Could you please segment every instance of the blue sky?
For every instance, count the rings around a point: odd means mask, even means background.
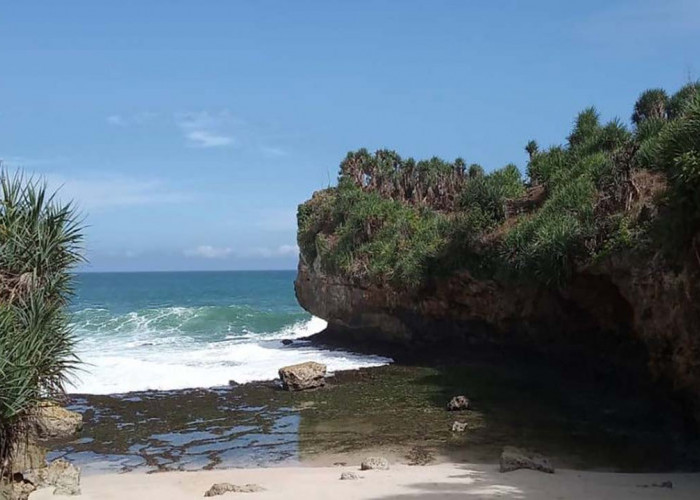
[[[0,2],[0,154],[5,166],[43,175],[52,186],[62,186],[62,196],[75,198],[87,218],[87,270],[291,269],[296,266],[295,215],[297,204],[334,180],[339,162],[347,151],[361,147],[395,149],[405,156],[454,158],[458,156],[492,169],[511,162],[525,168],[524,144],[533,137],[542,145],[562,142],[576,112],[595,104],[605,119],[618,116],[627,121],[636,96],[645,88],[661,86],[673,91],[690,78],[700,78],[700,1],[589,1],[585,2],[447,1],[136,1],[66,1]]]

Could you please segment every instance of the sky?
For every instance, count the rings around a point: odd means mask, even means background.
[[[294,269],[297,262],[295,208],[315,191],[334,183],[339,163],[349,150],[390,148],[410,157],[463,158],[492,170],[513,161],[523,171],[526,163],[525,143],[534,137],[542,147],[563,142],[577,112],[594,104],[605,120],[618,117],[627,122],[637,95],[646,88],[663,87],[671,91],[700,76],[700,2],[694,0],[553,2],[495,1],[215,1],[0,1],[0,158],[5,168],[43,177],[62,199],[74,199],[85,220],[85,271],[141,271],[247,269]]]

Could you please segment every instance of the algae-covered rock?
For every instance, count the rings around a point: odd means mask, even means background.
[[[540,454],[530,451],[510,446],[506,446],[503,451],[500,458],[500,472],[508,472],[520,469],[529,469],[549,473],[554,473],[554,469],[547,458]]]
[[[389,470],[389,462],[386,458],[382,457],[368,457],[362,462],[360,466],[361,470]]]

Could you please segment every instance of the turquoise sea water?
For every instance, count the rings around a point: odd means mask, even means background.
[[[78,275],[75,297],[71,305],[74,329],[78,339],[78,354],[84,363],[83,370],[74,377],[72,392],[102,394],[151,389],[173,389],[220,386],[232,380],[239,383],[275,378],[279,367],[296,362],[315,360],[327,363],[330,370],[344,369],[385,364],[388,359],[336,351],[326,351],[299,341],[287,347],[281,340],[304,337],[322,330],[326,322],[308,314],[297,304],[293,289],[294,271],[270,271],[248,272],[119,273],[87,273]]]

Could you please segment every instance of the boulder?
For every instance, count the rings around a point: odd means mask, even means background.
[[[361,463],[360,470],[389,470],[389,462],[386,458],[382,457],[368,457]]]
[[[447,406],[447,411],[460,411],[468,409],[470,404],[469,400],[466,396],[460,395],[452,398],[449,402]]]
[[[467,430],[468,426],[469,425],[465,422],[461,422],[455,421],[452,425],[452,432],[463,432]]]
[[[289,366],[279,369],[279,375],[282,381],[283,388],[292,391],[297,391],[322,387],[325,385],[326,365],[315,362],[306,362]]]
[[[361,478],[357,473],[353,472],[342,472],[340,478],[342,480],[357,480]]]
[[[71,411],[57,405],[51,404],[43,404],[37,408],[35,415],[35,428],[38,438],[43,439],[63,438],[72,436],[82,429],[83,422],[82,415],[76,412]]]
[[[289,339],[284,339],[280,342],[285,346],[293,344],[293,340]]]
[[[204,496],[207,497],[222,495],[229,492],[242,493],[252,493],[265,491],[264,488],[256,484],[237,485],[229,483],[216,483],[207,491],[205,492]]]
[[[24,474],[24,478],[38,488],[54,486],[54,495],[80,495],[80,481],[81,469],[64,459],[60,458],[53,461],[46,467],[31,470]]]
[[[506,446],[503,451],[500,458],[500,472],[508,472],[519,469],[529,469],[549,473],[554,473],[554,469],[547,458],[537,453],[530,451],[510,446]]]

